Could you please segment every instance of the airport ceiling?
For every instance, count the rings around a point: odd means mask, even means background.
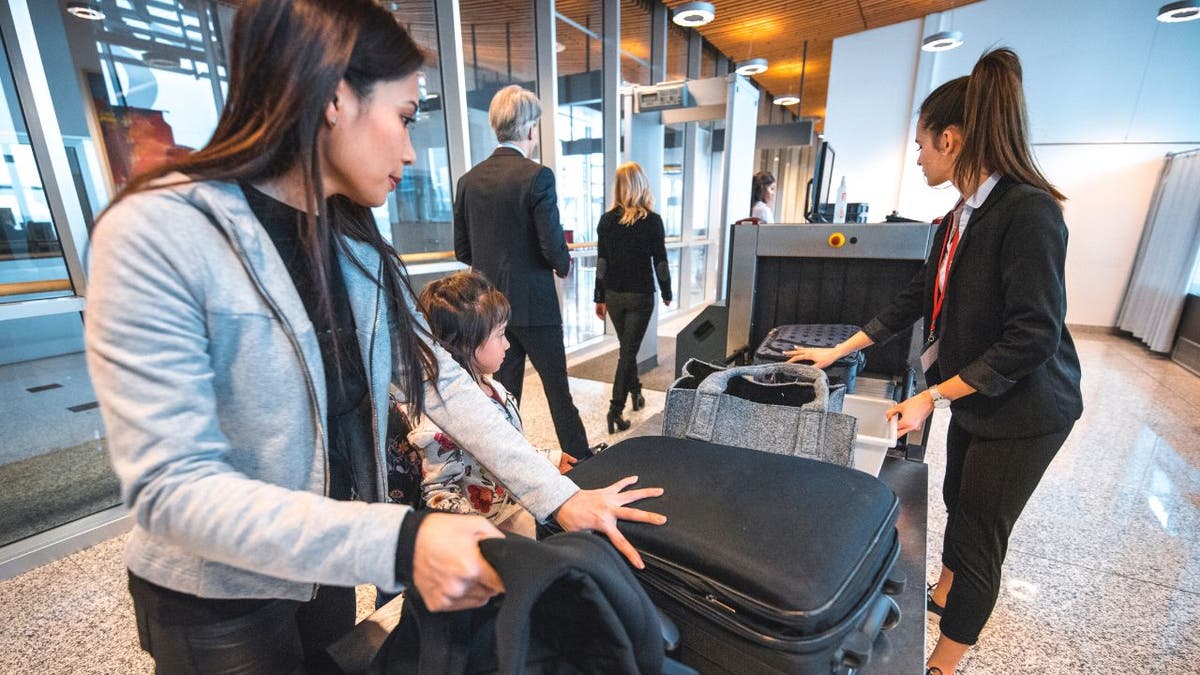
[[[821,129],[824,121],[833,42],[835,38],[906,21],[970,4],[978,0],[707,0],[715,6],[715,21],[696,29],[707,40],[735,61],[758,57],[769,59],[769,70],[752,78],[771,94],[780,95],[798,92],[802,69],[805,75],[801,111],[794,105],[788,108],[802,116],[819,118],[816,128]],[[663,0],[668,7],[677,7],[688,0]],[[807,39],[807,59],[802,58]]]

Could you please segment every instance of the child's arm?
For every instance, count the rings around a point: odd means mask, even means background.
[[[409,434],[409,442],[420,450],[425,475],[421,485],[422,500],[429,509],[468,514],[473,512],[470,502],[462,492],[461,482],[465,475],[465,465],[462,459],[462,451],[449,437],[432,425],[423,424]]]

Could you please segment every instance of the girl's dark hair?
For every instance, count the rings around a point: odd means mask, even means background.
[[[758,202],[765,202],[766,190],[769,186],[777,183],[775,177],[769,172],[757,172],[753,177],[751,208]]]
[[[954,183],[964,189],[974,188],[983,172],[997,172],[1017,182],[1034,186],[1047,192],[1060,202],[1067,198],[1043,175],[1033,159],[1029,144],[1028,119],[1022,85],[1022,70],[1018,56],[1010,49],[1000,48],[985,53],[976,64],[971,75],[950,80],[937,88],[921,104],[918,123],[936,139],[947,127],[956,126],[962,129],[963,147],[954,167]]]
[[[426,317],[433,336],[465,370],[478,380],[482,374],[476,371],[474,359],[475,351],[484,344],[495,329],[509,320],[510,306],[503,294],[478,272],[464,271],[432,281],[422,291],[419,302],[422,311]]]
[[[325,107],[334,99],[339,83],[344,79],[360,98],[369,98],[376,83],[404,78],[416,72],[425,62],[419,47],[391,14],[370,0],[246,0],[238,11],[233,26],[228,98],[211,140],[203,148],[186,157],[136,176],[112,202],[150,187],[153,182],[173,172],[182,172],[191,181],[213,180],[251,183],[275,178],[299,165],[306,202],[300,235],[313,269],[320,311],[333,323],[329,277],[334,261],[329,260],[331,237],[341,251],[347,248],[334,233],[373,245],[382,258],[383,278],[375,278],[396,318],[390,332],[395,353],[405,374],[398,387],[418,415],[424,410],[424,379],[437,380],[437,361],[431,349],[422,339],[404,293],[413,293],[400,258],[379,233],[369,208],[339,195],[322,202],[318,135],[325,122]],[[350,255],[350,259],[369,277],[377,275]]]

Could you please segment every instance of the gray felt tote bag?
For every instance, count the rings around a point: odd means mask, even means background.
[[[683,375],[668,392],[664,416],[664,436],[686,438],[818,460],[851,467],[857,424],[856,418],[841,413],[845,387],[838,385],[831,390],[824,372],[809,365],[781,363],[737,367],[721,370],[703,362],[689,361],[683,369]]]

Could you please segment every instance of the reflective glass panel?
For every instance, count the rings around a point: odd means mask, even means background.
[[[518,84],[536,93],[536,45],[534,3],[497,3],[493,0],[460,0],[464,65],[466,81],[470,148],[472,166],[487,158],[498,145],[488,119],[488,110],[492,98],[498,90],[510,84]]]
[[[594,293],[596,256],[593,249],[588,251],[580,251],[573,255],[573,265],[566,279],[562,280],[563,302],[564,340],[568,347],[603,334],[605,329],[605,323],[595,316]]]
[[[691,260],[690,278],[688,282],[690,306],[694,307],[703,303],[706,295],[707,263],[708,246],[691,246],[690,250]]]
[[[621,0],[620,15],[621,24],[620,43],[621,80],[623,84],[652,84],[650,64],[651,46],[651,14],[642,1],[634,0]]]
[[[561,221],[569,242],[595,242],[596,225],[605,205],[602,115],[602,72],[601,67],[602,33],[601,2],[593,1],[560,8],[571,12],[559,16],[556,27],[558,42],[563,46],[558,54],[559,96],[555,129],[560,147],[557,170],[557,186]]]
[[[684,169],[683,164],[684,155],[685,125],[669,125],[665,128],[662,183],[660,195],[661,203],[658,210],[663,219],[666,238],[680,237],[682,233],[682,225]]]

